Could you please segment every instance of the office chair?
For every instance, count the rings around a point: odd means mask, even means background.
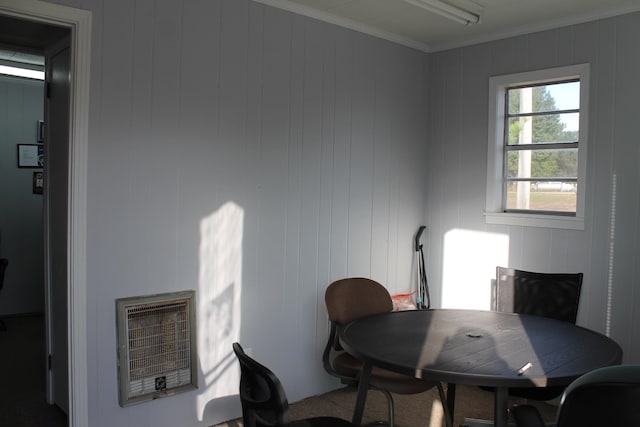
[[[563,395],[558,411],[556,422],[556,427],[623,426],[636,426],[640,425],[640,369],[640,365],[619,365],[597,369],[581,376],[569,385]],[[517,427],[544,427],[544,422],[538,411],[530,405],[515,405],[511,410]]]
[[[543,273],[520,270],[496,266],[495,310],[501,312],[535,315],[576,324],[580,293],[583,277],[583,273]],[[510,396],[541,401],[548,401],[558,397],[564,392],[565,387],[558,386],[554,387],[537,387],[515,388],[508,389]],[[465,419],[465,424],[469,427],[487,425],[485,420]],[[495,392],[495,388],[480,386],[483,390]]]
[[[330,322],[330,330],[329,337],[322,356],[324,368],[330,374],[340,379],[343,384],[357,388],[363,362],[344,351],[339,342],[339,335],[341,328],[353,320],[370,315],[392,311],[393,305],[391,297],[385,287],[373,280],[365,278],[345,278],[331,283],[325,291],[325,301]],[[449,413],[443,388],[439,382],[420,379],[400,374],[374,366],[370,377],[370,388],[382,392],[386,397],[388,404],[388,426],[393,427],[394,419],[394,405],[391,392],[402,394],[418,394],[437,386],[448,426],[452,419]]]
[[[289,421],[289,407],[286,395],[280,381],[272,371],[247,355],[237,341],[233,346],[233,350],[240,364],[241,370],[241,375],[239,392],[241,401],[244,427],[354,427],[349,421],[334,417],[317,417],[294,421]]]
[[[4,258],[0,258],[0,291],[3,287],[5,271],[8,265],[8,259]],[[0,319],[0,331],[6,331],[6,325],[3,319]]]
[[[523,314],[535,315],[576,324],[581,287],[583,278],[583,273],[546,273],[530,272],[497,266],[496,271],[496,310],[500,312],[509,312]],[[509,390],[509,395],[524,398],[544,401],[553,399],[560,396],[564,390],[564,387],[534,387],[530,388],[514,388]]]
[[[583,273],[539,273],[500,267],[496,267],[496,311],[535,315],[573,323],[576,323]]]

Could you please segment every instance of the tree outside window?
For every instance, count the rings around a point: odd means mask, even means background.
[[[548,82],[543,84],[513,87],[506,91],[505,111],[504,172],[504,210],[550,212],[564,214],[575,214],[577,201],[578,159],[580,100],[580,81],[576,79],[570,81]]]

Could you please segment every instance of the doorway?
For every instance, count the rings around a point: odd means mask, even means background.
[[[32,257],[20,250],[10,251],[7,255],[15,266],[12,273],[14,287],[20,283],[36,285],[40,278],[43,282],[40,292],[32,291],[38,302],[31,305],[26,314],[45,312],[39,318],[45,325],[45,335],[31,333],[28,337],[38,337],[45,340],[42,346],[24,341],[24,348],[43,349],[38,356],[44,369],[36,369],[46,378],[34,384],[45,384],[46,402],[57,406],[67,415],[69,411],[67,336],[67,252],[68,184],[69,120],[69,75],[70,63],[69,50],[70,30],[63,27],[0,16],[2,50],[0,59],[7,65],[18,67],[33,66],[39,59],[46,69],[46,78],[39,98],[42,105],[44,124],[38,134],[39,148],[44,148],[44,176],[44,188],[31,204],[35,209],[39,198],[43,232],[39,243],[40,249],[31,252],[44,254],[44,258]],[[13,229],[26,230],[32,225],[21,214],[11,223]],[[13,322],[16,329],[21,329],[32,316],[21,316]],[[18,233],[12,232],[11,248],[17,249]],[[33,270],[38,272],[35,277],[27,278],[21,276]],[[38,102],[36,92],[32,92],[32,102]],[[20,296],[15,289],[13,294],[5,292],[7,296]],[[16,314],[24,314],[25,309],[18,307]],[[14,336],[16,330],[9,330],[6,335]],[[44,263],[37,268],[29,267],[34,264]],[[18,169],[22,178],[25,169]],[[40,368],[39,363],[32,368]]]
[[[18,46],[26,46],[39,40],[42,50],[53,41],[40,33],[39,39],[32,33],[25,34],[26,26],[37,31],[50,27],[60,27],[66,30],[70,36],[70,48],[69,110],[70,116],[66,126],[68,133],[67,155],[68,163],[65,175],[68,180],[66,202],[67,209],[66,220],[68,227],[65,235],[68,258],[65,263],[67,275],[64,288],[68,310],[68,321],[64,328],[68,338],[68,357],[65,364],[69,370],[66,380],[68,384],[69,427],[88,425],[87,327],[86,302],[86,234],[88,118],[91,29],[91,12],[36,0],[5,0],[0,5],[0,19],[5,20],[0,25],[0,41]]]

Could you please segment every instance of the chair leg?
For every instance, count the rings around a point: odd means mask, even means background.
[[[445,423],[446,427],[452,427],[453,421],[452,414],[449,413],[446,396],[443,388],[440,382],[439,384],[438,382],[437,387],[441,402],[444,411]],[[394,427],[394,404],[392,394],[388,391],[379,389],[377,390],[384,394],[387,399],[388,405],[388,427]]]
[[[453,423],[453,414],[450,413],[448,403],[447,405],[447,400],[442,384],[438,381],[437,387],[444,413],[446,427],[452,427]]]
[[[386,390],[381,390],[379,389],[380,392],[384,394],[387,399],[388,405],[388,426],[390,427],[394,427],[394,404],[392,396],[390,392]]]
[[[390,427],[393,427],[394,414],[393,405],[393,396],[391,396],[391,394],[388,390],[384,390],[377,388],[373,388],[370,390],[376,390],[383,394],[387,399],[387,408],[389,408],[388,417],[388,421],[387,425]],[[378,422],[373,423],[373,425],[384,425],[384,422],[380,421],[376,421]]]

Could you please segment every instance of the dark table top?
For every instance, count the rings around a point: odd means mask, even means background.
[[[342,330],[341,339],[345,349],[355,356],[381,367],[408,375],[451,383],[503,387],[564,386],[583,374],[596,368],[621,363],[622,351],[619,345],[606,336],[572,324],[541,317],[488,311],[438,309],[387,313],[371,316],[353,321]],[[518,370],[529,362],[533,366],[522,375],[518,375]]]

